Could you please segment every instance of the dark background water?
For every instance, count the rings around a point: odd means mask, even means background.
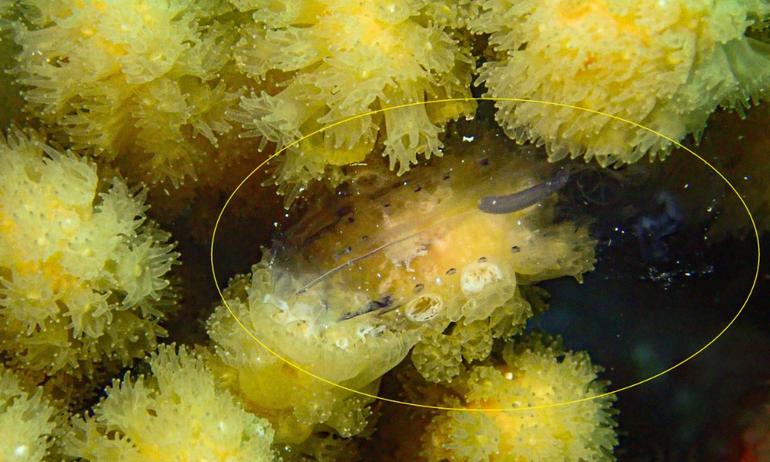
[[[552,295],[550,310],[532,320],[531,327],[563,335],[568,348],[588,351],[594,362],[605,367],[604,378],[610,379],[614,390],[643,381],[681,362],[702,349],[734,321],[722,335],[700,354],[668,373],[618,394],[620,445],[616,453],[620,461],[739,461],[740,437],[748,421],[762,413],[763,403],[770,399],[767,386],[770,381],[770,324],[767,307],[770,266],[762,262],[751,299],[736,318],[751,290],[757,271],[757,241],[752,232],[712,235],[716,222],[742,214],[720,214],[708,199],[714,191],[692,191],[698,183],[681,174],[683,162],[665,162],[660,165],[635,167],[655,170],[644,182],[608,185],[603,204],[584,200],[579,206],[595,218],[594,233],[598,240],[596,271],[586,275],[582,285],[568,278],[541,283]],[[689,159],[692,178],[714,176],[709,182],[723,183],[694,159]],[[639,222],[657,221],[661,226],[640,227]],[[671,204],[656,199],[662,192],[670,198]],[[770,246],[760,240],[762,253],[767,256]],[[724,195],[715,198],[715,204],[727,203]],[[687,191],[676,187],[688,183]]]

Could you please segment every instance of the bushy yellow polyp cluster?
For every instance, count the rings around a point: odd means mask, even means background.
[[[15,71],[18,82],[26,87],[24,96],[28,104],[27,110],[33,112],[46,123],[62,130],[73,150],[116,160],[126,175],[149,182],[169,179],[177,184],[185,177],[195,177],[200,163],[215,152],[219,135],[232,129],[224,117],[225,110],[237,102],[237,95],[217,75],[229,60],[229,48],[237,37],[233,25],[215,20],[227,3],[192,0],[22,0],[25,22],[16,21],[14,38],[22,48]]]
[[[441,155],[444,125],[451,120],[473,115],[474,101],[411,106],[403,111],[368,115],[338,126],[337,122],[372,111],[405,104],[469,97],[474,73],[490,97],[523,98],[579,106],[627,119],[679,140],[689,134],[700,135],[710,114],[720,105],[740,110],[759,99],[770,82],[770,44],[743,35],[766,27],[770,13],[768,0],[664,0],[583,2],[578,0],[464,0],[457,2],[402,0],[383,2],[376,0],[230,0],[20,0],[21,18],[1,20],[20,49],[12,73],[23,90],[28,112],[52,128],[59,141],[76,151],[114,161],[124,175],[152,183],[170,179],[176,186],[186,177],[203,176],[207,185],[217,182],[226,166],[273,141],[280,149],[323,127],[329,130],[293,146],[279,158],[275,179],[291,202],[310,181],[339,173],[333,168],[362,161],[381,144],[392,169],[403,175],[422,156]],[[546,144],[552,160],[581,155],[605,165],[634,162],[647,154],[665,156],[672,144],[645,130],[605,116],[556,106],[498,101],[498,120],[512,138]],[[471,52],[474,35],[490,34],[489,49],[475,51],[487,61],[479,71]]]
[[[0,138],[0,246],[0,342],[5,360],[29,370],[52,374],[60,371],[76,376],[88,376],[99,367],[125,365],[155,348],[157,337],[166,333],[157,323],[176,305],[166,274],[179,256],[167,242],[169,235],[145,219],[144,194],[127,188],[119,178],[99,189],[96,167],[70,153],[63,154],[45,145],[34,137],[13,129],[7,139]]]
[[[744,36],[748,28],[757,27],[770,16],[770,3],[765,0],[607,0],[597,1],[563,0],[481,0],[484,11],[471,27],[474,31],[491,33],[490,41],[499,56],[482,67],[479,82],[484,83],[491,97],[521,98],[572,105],[606,113],[640,124],[678,141],[690,134],[700,135],[710,114],[720,105],[740,110],[762,97],[770,82],[770,45]],[[671,150],[671,143],[649,131],[600,115],[551,105],[500,101],[497,119],[509,135],[518,140],[545,144],[552,160],[582,156],[588,160],[595,158],[602,165],[635,162],[647,154],[663,157]]]
[[[422,454],[430,462],[448,460],[460,462],[522,462],[559,461],[571,462],[590,461],[614,461],[612,451],[617,442],[611,408],[615,396],[605,396],[594,399],[558,406],[527,410],[478,412],[450,411],[434,416],[423,437],[424,447]],[[471,409],[503,409],[545,406],[597,396],[604,392],[605,385],[597,381],[598,367],[592,365],[587,354],[565,351],[559,342],[544,336],[535,335],[531,338],[507,344],[503,351],[503,364],[472,367],[446,387],[447,406]]]
[[[56,424],[56,411],[42,396],[42,390],[38,389],[34,394],[30,394],[24,387],[18,377],[11,371],[0,365],[0,460],[11,462],[40,462],[47,460],[48,450],[53,442],[52,438]]]
[[[243,407],[227,392],[217,388],[215,379],[206,367],[202,358],[180,346],[179,352],[172,346],[161,346],[148,362],[153,372],[151,376],[140,376],[133,381],[128,373],[122,381],[118,378],[106,390],[107,397],[94,407],[93,415],[72,417],[72,427],[63,440],[63,451],[67,456],[90,462],[125,460],[158,461],[204,460],[211,462],[228,462],[244,460],[259,462],[269,462],[275,460],[271,445],[274,431],[266,420],[244,412]]]
[[[468,47],[453,37],[451,31],[439,24],[444,18],[440,2],[395,1],[281,0],[272,3],[246,0],[232,1],[242,11],[253,12],[254,23],[242,26],[242,37],[234,49],[238,67],[249,76],[280,82],[276,90],[244,97],[232,116],[248,129],[247,135],[260,136],[284,146],[320,128],[376,109],[451,97],[468,97],[473,61]],[[427,157],[440,153],[441,143],[438,138],[448,120],[472,114],[476,104],[470,102],[430,106],[418,105],[404,111],[364,117],[330,129],[323,134],[294,147],[285,155],[278,182],[304,183],[321,177],[327,165],[344,165],[363,160],[372,149],[378,136],[382,138],[391,167],[399,166],[399,174],[407,171],[421,153]]]

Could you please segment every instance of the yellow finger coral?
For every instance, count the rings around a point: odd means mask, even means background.
[[[46,459],[56,425],[55,411],[42,397],[42,392],[39,388],[34,394],[29,394],[24,388],[20,380],[9,370],[0,365],[0,460],[11,462],[40,462]]]
[[[487,86],[489,96],[519,98],[573,105],[607,113],[645,126],[676,140],[693,133],[699,138],[709,116],[719,104],[740,110],[761,98],[770,86],[770,45],[744,36],[748,28],[758,25],[770,16],[770,3],[765,0],[607,0],[587,2],[575,0],[528,0],[516,2],[508,0],[479,0],[485,10],[472,25],[474,31],[491,33],[490,43],[498,51],[499,59],[484,64],[479,81]],[[595,158],[602,165],[635,162],[646,154],[663,157],[671,150],[671,143],[650,132],[601,115],[552,105],[499,101],[497,119],[512,138],[546,144],[551,160],[582,156],[588,160]]]
[[[169,288],[168,271],[177,261],[178,253],[172,251],[174,245],[167,243],[170,235],[145,220],[144,194],[128,188],[117,178],[99,193],[96,167],[70,153],[63,154],[14,129],[6,139],[0,138],[0,253],[0,343],[4,358],[16,365],[45,374],[61,372],[87,378],[97,368],[119,367],[155,348],[156,338],[166,333],[157,323],[175,306],[174,294]]]
[[[274,2],[235,0],[234,4],[243,11],[253,11],[254,23],[242,28],[242,37],[235,49],[235,58],[241,70],[251,77],[278,83],[273,91],[244,97],[232,117],[244,125],[247,136],[260,136],[284,146],[322,127],[330,127],[323,135],[299,144],[286,153],[277,181],[303,184],[322,176],[327,165],[344,165],[363,160],[380,135],[392,170],[398,163],[400,173],[407,171],[421,153],[427,157],[440,153],[441,143],[438,138],[446,121],[473,114],[474,102],[411,107],[374,116],[366,116],[338,126],[331,126],[336,122],[380,108],[453,97],[468,97],[473,61],[469,47],[463,45],[438,23],[447,18],[439,3],[406,0],[384,3],[375,1],[301,0],[281,0]]]
[[[606,396],[561,406],[518,411],[486,412],[449,411],[433,418],[423,438],[425,444],[422,454],[430,462],[448,460],[460,462],[524,462],[557,461],[571,462],[615,460],[612,453],[617,440],[611,406],[615,396]],[[598,367],[592,365],[587,354],[565,351],[558,341],[538,336],[525,341],[507,344],[503,352],[504,366],[475,366],[447,386],[449,390],[445,396],[462,396],[461,400],[450,399],[449,406],[473,409],[495,409],[543,406],[594,397],[604,392],[604,384],[597,381]]]
[[[459,372],[462,360],[484,359],[489,353],[493,338],[507,337],[520,331],[533,312],[525,294],[533,291],[518,286],[563,276],[573,276],[580,281],[583,273],[593,269],[595,241],[589,236],[587,228],[570,222],[554,223],[554,195],[514,213],[492,214],[479,211],[479,199],[525,190],[544,181],[536,150],[517,147],[503,136],[473,136],[471,130],[447,139],[446,155],[416,167],[400,178],[396,178],[379,162],[348,168],[347,185],[333,196],[319,199],[317,204],[308,208],[302,220],[284,233],[281,248],[276,248],[276,265],[293,273],[302,284],[287,288],[288,293],[322,298],[337,320],[365,319],[377,326],[401,332],[424,327],[411,359],[428,380],[448,380]]]
[[[63,452],[69,456],[92,462],[123,461],[169,461],[202,460],[213,462],[231,462],[236,460],[260,462],[275,461],[271,446],[274,432],[267,421],[245,412],[242,406],[227,392],[216,388],[214,378],[205,366],[202,358],[180,347],[178,354],[173,346],[161,346],[149,361],[152,372],[150,377],[140,376],[134,382],[127,373],[123,380],[116,379],[106,390],[107,397],[94,407],[93,414],[73,417],[71,431],[63,438]]]
[[[218,75],[229,59],[229,48],[237,37],[233,24],[216,18],[228,9],[223,1],[168,0],[21,0],[26,16],[15,24],[15,40],[23,48],[18,56],[17,81],[27,88],[24,92],[28,110],[48,124],[63,131],[66,142],[76,151],[116,160],[120,167],[135,180],[152,182],[169,179],[177,183],[185,177],[195,177],[198,163],[215,153],[219,136],[231,129],[223,113],[237,101],[238,95],[222,81]]]

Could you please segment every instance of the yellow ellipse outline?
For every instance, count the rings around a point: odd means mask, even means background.
[[[738,318],[750,300],[756,285],[760,271],[761,255],[760,239],[755,220],[748,206],[737,190],[722,173],[701,156],[677,141],[650,128],[626,119],[599,111],[562,103],[516,98],[504,98],[480,97],[478,98],[452,98],[420,102],[408,103],[380,109],[348,118],[321,128],[289,144],[273,154],[261,163],[242,180],[224,204],[215,223],[210,248],[210,258],[212,273],[217,291],[226,307],[240,327],[260,345],[277,358],[298,370],[316,379],[355,394],[387,402],[421,408],[446,411],[489,412],[518,411],[550,408],[588,401],[619,393],[643,384],[661,376],[679,367],[696,357],[721,337]],[[334,127],[360,118],[393,110],[420,105],[444,103],[467,102],[472,101],[500,101],[533,103],[574,109],[605,116],[648,131],[671,142],[676,146],[687,151],[707,166],[724,181],[738,198],[749,216],[755,236],[757,248],[757,259],[756,270],[750,290],[740,309],[728,324],[712,339],[697,351],[678,363],[644,380],[598,395],[575,400],[536,406],[513,408],[496,408],[490,409],[446,407],[407,402],[378,396],[356,390],[318,376],[294,364],[266,346],[243,325],[226,302],[217,280],[214,264],[214,243],[218,226],[226,208],[239,189],[258,171],[270,161],[286,150],[308,138]]]

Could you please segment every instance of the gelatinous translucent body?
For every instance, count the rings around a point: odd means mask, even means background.
[[[532,311],[516,285],[566,275],[578,277],[593,266],[593,242],[585,230],[570,223],[553,223],[553,206],[557,197],[551,196],[519,212],[491,214],[478,210],[482,198],[524,191],[556,176],[553,169],[545,167],[534,149],[517,147],[499,137],[474,142],[472,137],[451,138],[445,156],[418,167],[401,177],[396,177],[376,160],[368,165],[359,165],[348,169],[348,184],[332,195],[317,194],[317,201],[302,211],[304,217],[280,236],[271,264],[277,297],[295,301],[318,300],[325,306],[318,314],[325,323],[353,323],[399,331],[425,330],[421,343],[432,337],[440,344],[453,335],[442,334],[451,323],[463,324],[455,338],[469,335],[466,327],[475,322],[487,323],[471,329],[480,349],[466,352],[470,358],[485,358],[492,336],[507,336],[519,330]],[[459,342],[457,351],[448,362],[459,364]],[[450,377],[454,372],[440,372],[435,378]]]

